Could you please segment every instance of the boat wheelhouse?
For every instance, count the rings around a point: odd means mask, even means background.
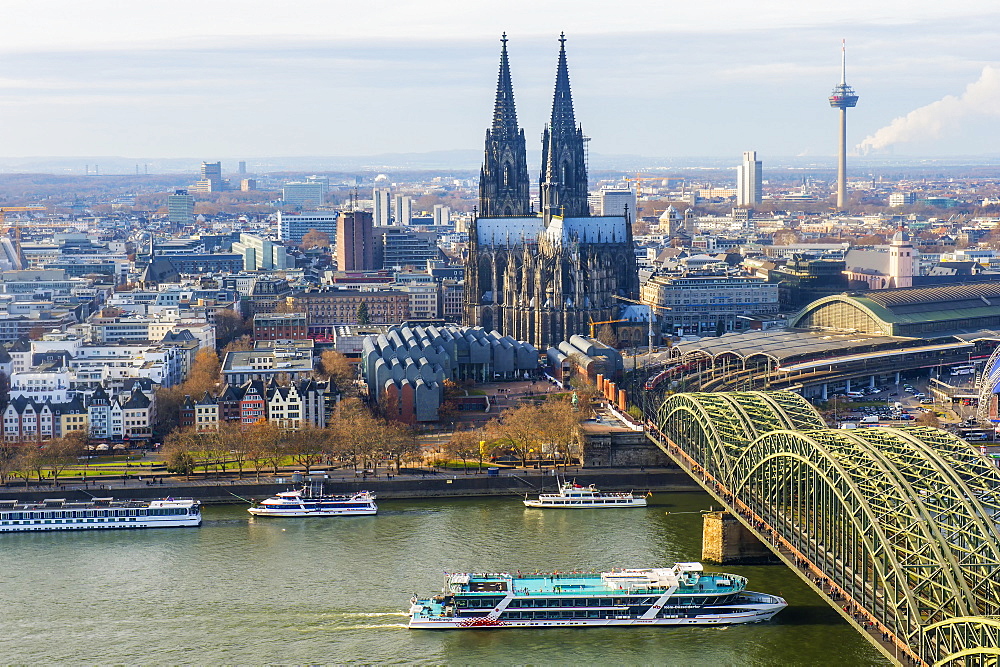
[[[0,500],[0,532],[158,528],[199,526],[202,520],[199,501],[188,498],[169,498],[158,500],[118,500],[108,497],[76,502],[63,499],[48,499],[37,501]]]
[[[523,502],[525,506],[535,508],[590,508],[611,507],[615,508],[628,507],[647,507],[647,501],[645,496],[636,497],[632,492],[617,493],[613,492],[601,492],[592,484],[585,487],[574,482],[562,482],[557,493],[541,493],[535,500],[526,496]]]
[[[744,590],[748,580],[738,575],[704,572],[701,563],[677,563],[672,568],[628,569],[599,573],[489,574],[446,574],[442,594],[426,599],[411,598],[409,627],[427,629],[518,627],[669,625],[720,625],[767,621],[788,605],[781,597]]]
[[[248,512],[255,516],[288,517],[352,516],[377,514],[376,495],[368,491],[360,491],[353,494],[339,495],[324,495],[322,482],[314,482],[299,489],[279,493],[248,509]]]

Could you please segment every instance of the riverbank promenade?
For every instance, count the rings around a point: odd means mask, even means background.
[[[253,473],[245,473],[241,480],[236,473],[228,472],[222,475],[199,475],[189,479],[179,476],[157,474],[92,480],[86,483],[72,482],[54,486],[50,483],[25,485],[21,482],[0,486],[0,499],[39,500],[49,498],[80,500],[96,497],[147,499],[169,496],[196,498],[206,503],[237,503],[259,499],[302,485],[292,471],[261,475],[259,483]],[[504,468],[491,475],[485,470],[479,473],[404,468],[400,475],[393,472],[368,473],[360,471],[338,469],[315,471],[305,478],[324,482],[325,492],[333,494],[351,493],[363,489],[375,492],[380,499],[494,496],[522,496],[556,488],[556,479],[551,469]],[[571,467],[558,473],[583,485],[593,484],[605,491],[665,492],[701,490],[684,472],[677,468],[585,468]]]

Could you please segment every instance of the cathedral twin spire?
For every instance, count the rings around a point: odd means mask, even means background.
[[[575,217],[588,215],[586,162],[582,129],[577,126],[574,115],[565,48],[565,36],[560,34],[560,46],[551,119],[543,132],[540,184],[541,208],[546,220],[552,215]],[[483,217],[516,216],[528,215],[530,210],[529,190],[523,130],[518,128],[508,61],[506,33],[501,39],[502,45],[496,100],[492,127],[487,131],[485,157],[480,180],[480,213]]]
[[[505,33],[502,38],[501,58],[492,128],[487,130],[484,162],[480,177],[480,214],[485,217],[518,216],[528,215],[530,211],[529,184],[525,150],[524,132],[518,127],[507,52],[507,39]]]

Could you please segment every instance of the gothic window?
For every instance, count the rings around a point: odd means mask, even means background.
[[[503,169],[502,182],[503,187],[508,188],[510,187],[513,180],[511,164],[509,162],[504,165]]]

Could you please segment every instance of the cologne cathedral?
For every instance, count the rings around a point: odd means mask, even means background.
[[[565,38],[561,35],[551,118],[543,133],[539,190],[540,212],[532,211],[524,131],[518,127],[508,60],[507,39],[503,37],[493,125],[487,130],[484,162],[480,173],[479,215],[470,227],[465,292],[467,323],[527,342],[543,351],[577,334],[588,335],[592,324],[617,320],[625,303],[615,297],[638,298],[638,275],[629,216],[590,216],[585,138],[575,119],[566,57]]]

